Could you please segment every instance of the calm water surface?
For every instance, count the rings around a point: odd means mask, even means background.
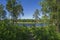
[[[18,23],[18,26],[25,26],[30,27],[35,26],[39,27],[40,26],[46,26],[42,23],[38,23],[34,24],[36,23],[31,24],[25,23],[26,24],[21,23]]]

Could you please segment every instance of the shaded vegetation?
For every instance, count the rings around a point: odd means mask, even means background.
[[[0,40],[60,40],[60,33],[56,32],[56,27],[55,26],[45,27],[33,27],[29,28],[25,27],[20,27],[16,25],[12,25],[8,24],[10,25],[6,24],[6,22],[0,22]],[[1,24],[2,23],[4,24]]]

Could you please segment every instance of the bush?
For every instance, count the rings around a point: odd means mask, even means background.
[[[30,27],[32,28],[28,27],[30,28],[24,27],[20,27],[12,25],[5,25],[7,24],[3,22],[3,24],[0,23],[0,40],[60,40],[60,33],[58,33],[56,32],[56,28],[54,26],[48,27]]]
[[[60,33],[56,32],[56,28],[53,26],[49,27],[41,27],[35,28],[37,27],[31,28],[31,32],[32,31],[34,38],[34,40],[60,40],[60,34],[59,36]]]

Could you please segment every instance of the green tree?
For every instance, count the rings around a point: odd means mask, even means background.
[[[22,6],[18,1],[19,0],[7,0],[6,8],[10,13],[11,16],[13,20],[14,21],[12,22],[17,21],[18,16],[20,16],[20,14],[24,15],[23,11],[23,7]]]
[[[39,19],[40,14],[38,9],[37,8],[34,14],[33,15],[34,20],[35,18],[35,22],[37,22]]]
[[[0,5],[0,20],[7,18],[6,17],[6,10],[5,12],[4,7],[1,3]]]
[[[36,23],[40,21],[38,21],[39,19],[40,14],[38,9],[37,8],[33,15],[34,20],[35,22],[34,26],[36,26]]]
[[[50,22],[50,24],[58,26],[57,27],[57,29],[60,28],[59,25],[60,27],[60,20],[59,22],[60,18],[59,19],[60,15],[60,4],[59,6],[60,2],[59,0],[42,0],[41,3],[42,9],[41,10],[43,14],[49,14]]]

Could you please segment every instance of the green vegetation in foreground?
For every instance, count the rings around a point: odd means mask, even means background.
[[[7,24],[7,22],[3,22],[5,21],[1,22],[0,23],[0,40],[60,40],[60,33],[56,32],[56,27],[54,26],[42,27],[32,27],[30,28],[26,27],[22,26],[24,27],[20,27],[16,25],[11,24]]]

